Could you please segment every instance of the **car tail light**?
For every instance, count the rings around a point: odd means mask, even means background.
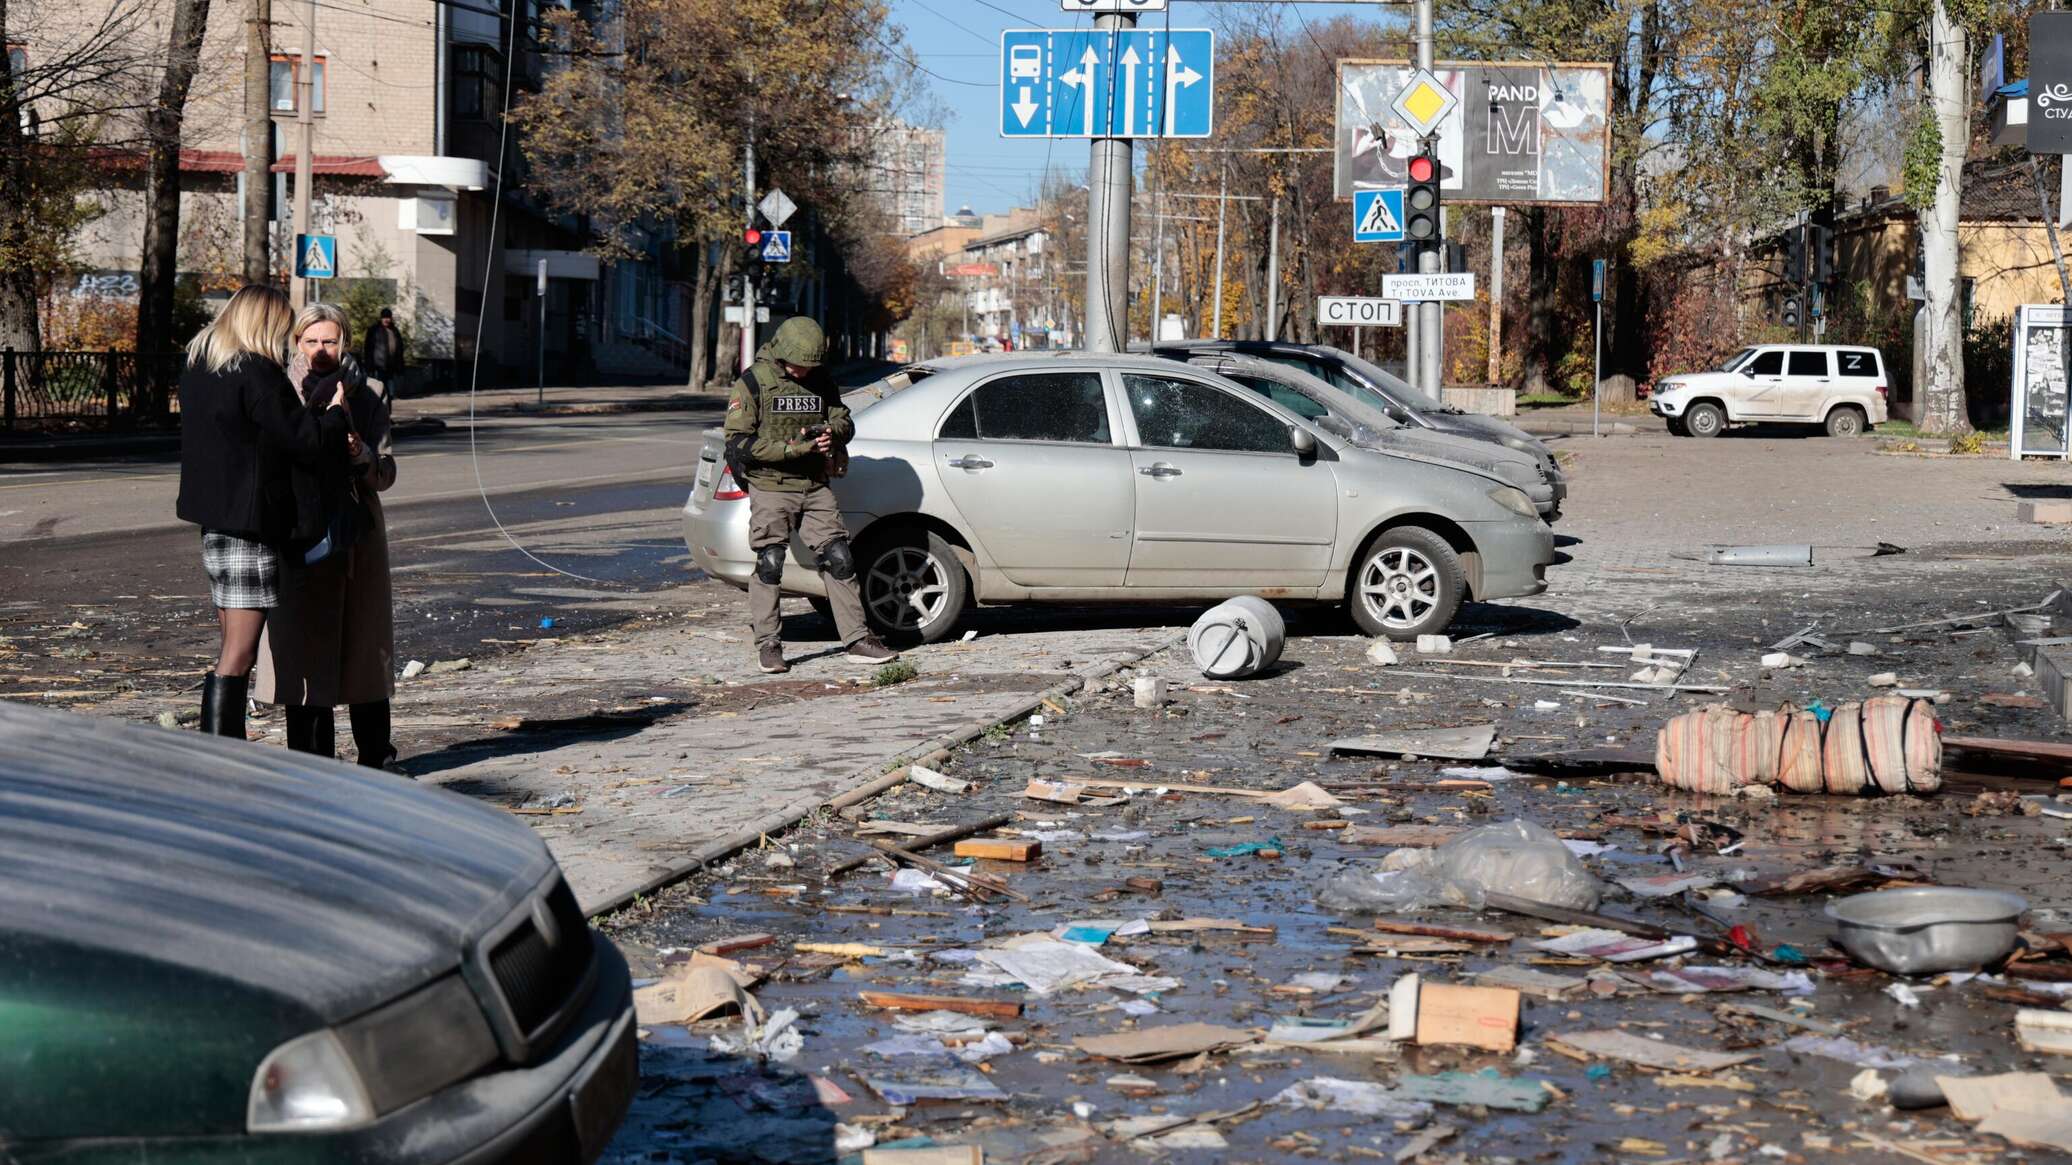
[[[739,486],[735,480],[730,466],[723,468],[714,488],[713,499],[717,501],[745,500],[748,496],[747,492]]]
[[[1888,386],[1882,383],[1875,386],[1875,392],[1881,396],[1888,396]]]

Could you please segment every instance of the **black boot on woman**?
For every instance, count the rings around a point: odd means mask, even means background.
[[[199,729],[202,733],[245,739],[247,676],[222,676],[210,671],[205,677]]]
[[[364,766],[382,769],[395,760],[398,754],[391,741],[391,702],[383,700],[350,705],[350,720],[358,756],[358,763]]]
[[[336,753],[334,712],[332,708],[296,705],[286,705],[285,710],[286,745],[291,750],[326,757],[335,757]]]

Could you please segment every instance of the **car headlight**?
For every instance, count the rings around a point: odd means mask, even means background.
[[[1522,517],[1534,518],[1538,516],[1537,508],[1524,492],[1513,487],[1499,487],[1488,492],[1487,496],[1498,505]]]
[[[357,1068],[334,1032],[322,1029],[282,1044],[263,1060],[253,1078],[248,1105],[247,1130],[254,1133],[326,1132],[347,1129],[373,1121],[375,1110]]]

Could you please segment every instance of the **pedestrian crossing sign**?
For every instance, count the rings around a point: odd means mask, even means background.
[[[1404,238],[1403,225],[1404,190],[1399,189],[1355,191],[1353,202],[1354,230],[1354,242],[1397,242]]]
[[[297,234],[295,251],[296,259],[295,274],[296,278],[327,279],[336,278],[335,236],[306,234]]]
[[[767,263],[790,263],[792,256],[792,232],[785,230],[772,230],[763,233],[762,260]]]

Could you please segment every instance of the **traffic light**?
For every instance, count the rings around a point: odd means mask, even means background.
[[[1800,300],[1798,294],[1794,293],[1786,296],[1782,301],[1780,313],[1780,323],[1787,328],[1798,328],[1800,321]]]
[[[762,249],[764,236],[762,231],[752,226],[743,229],[742,237],[743,249],[742,259],[744,266],[750,267],[759,266],[762,262]]]
[[[1405,221],[1403,225],[1406,240],[1414,244],[1429,244],[1441,238],[1441,210],[1440,167],[1435,147],[1427,146],[1408,161],[1408,183],[1405,194]]]
[[[1784,233],[1785,268],[1783,279],[1787,284],[1798,285],[1807,282],[1806,228],[1802,225],[1794,225]]]
[[[1836,277],[1837,255],[1837,246],[1835,233],[1831,227],[1814,223],[1810,228],[1813,273],[1812,282],[1823,285],[1833,283]]]

